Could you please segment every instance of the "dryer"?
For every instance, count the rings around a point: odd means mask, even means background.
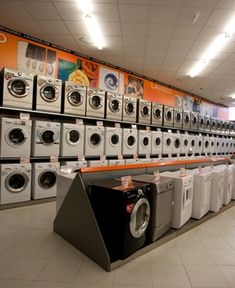
[[[151,146],[151,155],[161,155],[162,153],[162,132],[160,131],[151,131],[152,135]]]
[[[50,162],[46,163],[33,163],[32,187],[32,198],[35,199],[47,198],[51,197],[55,197],[57,192],[57,174],[59,173],[60,169],[60,163],[58,162]]]
[[[199,114],[199,122],[198,126],[199,124],[198,129],[200,131],[204,131],[205,129],[205,120],[203,115]]]
[[[172,107],[165,105],[164,104],[163,113],[163,126],[166,127],[173,127],[174,117],[173,107]]]
[[[32,141],[32,156],[37,156],[35,157],[42,156],[59,156],[60,131],[60,123],[55,122],[39,121],[37,120],[33,122]]]
[[[162,149],[162,154],[166,154],[170,155],[172,154],[173,144],[172,137],[172,133],[167,132],[163,132],[162,135],[162,137],[163,141],[162,139],[163,144]]]
[[[182,142],[180,154],[187,155],[188,155],[189,151],[189,146],[190,148],[189,143],[190,145],[189,139],[189,135],[187,134],[181,134],[181,144]]]
[[[1,179],[0,204],[6,204],[18,202],[29,201],[31,197],[31,164],[1,164]]]
[[[201,135],[197,135],[196,138],[196,147],[195,152],[197,155],[201,155],[203,152],[203,136]]]
[[[35,109],[39,111],[47,111],[60,113],[61,109],[62,89],[62,81],[59,79],[52,78],[42,75],[37,75],[35,79],[35,86],[34,109]]]
[[[193,130],[198,130],[198,119],[199,115],[198,112],[191,112],[190,119],[190,129]]]
[[[122,155],[122,128],[110,127],[105,127],[105,150],[104,154],[107,156],[118,156]]]
[[[208,136],[204,136],[203,139],[203,153],[205,154],[209,154],[210,150],[210,137]]]
[[[188,174],[184,174],[182,175],[180,171],[175,171],[177,172],[166,172],[160,173],[161,178],[162,177],[166,177],[172,179],[174,179],[175,188],[174,199],[173,214],[172,227],[178,229],[182,227],[191,217],[192,213],[193,197],[193,175]]]
[[[33,87],[34,75],[17,70],[9,68],[3,68],[0,74],[0,86],[1,100],[0,105],[7,107],[11,107],[27,109],[32,109],[33,91]]]
[[[148,199],[149,185],[140,182],[132,181],[131,187],[125,188],[122,185],[121,181],[117,179],[112,179],[91,185],[89,191],[90,201],[98,224],[106,246],[111,262],[121,259],[125,259],[144,246],[146,241],[146,231],[147,231],[150,218],[150,205]]]
[[[123,96],[123,113],[122,120],[127,122],[136,123],[137,111],[137,99],[133,97]]]
[[[233,182],[233,165],[218,165],[220,166],[215,166],[215,169],[224,169],[224,192],[223,201],[223,205],[228,205],[232,198]]]
[[[185,129],[190,129],[190,111],[183,111],[183,123],[182,127]]]
[[[88,162],[88,166],[91,167],[97,167],[104,166],[108,166],[108,161],[106,160],[89,160]]]
[[[137,154],[137,147],[138,149],[137,141],[138,137],[137,136],[137,129],[132,129],[124,128],[123,131],[122,149],[122,154],[125,155],[133,155]]]
[[[183,120],[183,113],[182,109],[174,108],[174,127],[178,128],[182,128]]]
[[[151,131],[145,130],[138,130],[138,154],[141,155],[150,155],[151,153],[151,137],[152,135]]]
[[[64,85],[63,86],[63,105],[62,112],[66,114],[76,115],[80,115],[84,116],[85,115],[86,107],[86,97],[87,89],[85,86],[81,86],[73,82],[69,81],[65,81]]]
[[[32,121],[30,120],[24,120],[11,118],[7,118],[3,117],[2,119],[1,117],[1,132],[0,153],[0,157],[6,157],[6,158],[10,157],[14,157],[18,158],[23,157],[30,157],[31,137],[31,131]]]
[[[150,124],[151,122],[151,112],[152,114],[151,106],[151,102],[143,99],[138,99],[138,111],[137,115],[138,123],[145,124]]]
[[[112,166],[121,165],[125,165],[125,160],[123,159],[118,160],[120,159],[110,159],[112,160],[108,160],[108,165]]]
[[[151,123],[152,125],[161,126],[163,125],[163,105],[156,103],[152,102],[152,112]]]
[[[180,155],[181,148],[182,144],[181,134],[177,133],[172,133],[172,143],[173,141],[172,147],[173,145],[172,150],[172,154],[175,154]]]
[[[85,147],[85,156],[89,156],[88,157],[92,156],[96,156],[98,157],[104,155],[104,127],[102,126],[96,126],[86,125],[85,128],[85,139],[84,143]]]
[[[80,156],[84,155],[84,133],[85,129],[83,124],[81,124],[61,123],[60,143],[60,156],[64,157],[73,156]]]
[[[105,91],[102,91],[104,90],[89,87],[88,89],[87,87],[87,95],[86,112],[86,116],[92,117],[103,118],[104,118],[105,114]]]
[[[206,132],[210,132],[211,130],[211,120],[209,116],[205,116],[204,120],[205,122],[205,130]]]
[[[108,119],[112,120],[116,120],[121,121],[122,119],[122,114],[123,100],[123,96],[110,92],[106,92],[106,110],[105,117]]]

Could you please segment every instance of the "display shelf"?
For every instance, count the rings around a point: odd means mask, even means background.
[[[28,200],[30,201],[21,202],[6,204],[4,204],[0,205],[0,210],[4,210],[9,209],[22,207],[34,205],[38,204],[42,204],[51,202],[55,202],[56,198],[57,197],[49,197],[51,198],[36,199]]]

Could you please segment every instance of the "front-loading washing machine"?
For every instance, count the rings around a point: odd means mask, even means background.
[[[181,134],[177,133],[172,133],[172,140],[173,144],[171,145],[173,145],[172,150],[172,154],[180,155],[181,147],[182,143]]]
[[[102,89],[91,88],[87,88],[87,95],[86,112],[86,116],[102,118],[104,118],[105,114],[105,91],[101,90]]]
[[[104,155],[104,127],[102,126],[96,126],[86,125],[85,128],[85,139],[84,143],[85,147],[85,156],[100,156]]]
[[[65,161],[61,162],[61,166],[60,167],[61,171],[62,171],[69,174],[73,173],[77,173],[82,168],[86,168],[88,164],[87,165],[87,161],[83,160],[78,160],[80,161]]]
[[[80,156],[84,155],[84,125],[82,124],[61,123],[60,143],[60,156],[64,157],[69,156]]]
[[[225,143],[225,139],[223,135],[220,139],[220,155],[224,155],[225,154],[225,150],[226,146]]]
[[[233,182],[233,164],[229,165],[221,165],[215,166],[215,169],[224,169],[224,190],[223,205],[228,205],[232,198]]]
[[[148,198],[149,190],[150,188],[148,184],[132,181],[132,185],[130,187],[126,188],[122,186],[122,182],[118,179],[111,179],[90,186],[89,193],[90,201],[106,247],[110,258],[111,262],[121,259],[125,259],[144,246],[146,242],[146,232],[149,227],[150,213],[150,206]]]
[[[235,164],[234,166],[235,160],[233,163],[233,184],[232,195],[232,199],[235,200]]]
[[[219,136],[217,136],[213,139],[215,139],[215,146],[214,150],[216,155],[219,155],[220,153],[220,148],[221,142]]]
[[[216,133],[218,131],[216,130],[217,124],[217,119],[216,119],[212,117],[211,118],[211,131],[212,133]]]
[[[162,132],[160,131],[152,131],[151,134],[152,132],[151,148],[151,155],[156,155],[161,156],[162,152],[162,142],[163,144],[162,137]]]
[[[190,111],[183,111],[183,123],[182,127],[185,129],[190,129],[190,118],[191,114],[190,116]]]
[[[179,171],[175,171],[177,172],[166,172],[160,173],[160,176],[169,178],[174,180],[175,187],[174,200],[173,212],[172,227],[178,229],[182,227],[191,217],[192,213],[193,199],[193,175],[187,174],[183,174]]]
[[[127,122],[136,123],[137,111],[137,99],[133,97],[123,96],[123,113],[122,120]]]
[[[47,111],[60,113],[61,109],[62,91],[62,80],[58,79],[47,77],[43,75],[37,75],[35,79],[35,85],[34,106],[33,104],[35,110],[42,111]]]
[[[32,169],[33,173],[32,178],[32,198],[35,199],[47,198],[56,196],[57,188],[57,174],[59,173],[60,169],[60,163],[58,162],[49,162],[47,163],[33,163]]]
[[[182,109],[174,108],[174,127],[178,128],[182,128],[183,120],[183,113]]]
[[[201,155],[203,152],[203,136],[201,135],[197,135],[196,138],[196,150],[195,154],[197,155]]]
[[[1,179],[0,204],[6,204],[18,202],[29,201],[31,198],[31,164],[1,164]]]
[[[174,111],[173,107],[172,107],[165,105],[164,104],[163,113],[163,126],[166,127],[173,127],[174,117]]]
[[[112,120],[116,120],[121,121],[122,119],[122,114],[123,100],[123,96],[110,92],[106,92],[106,108],[105,117],[108,119]]]
[[[16,158],[25,157],[30,157],[31,137],[31,131],[32,121],[30,120],[24,120],[11,118],[7,118],[3,117],[2,119],[1,117],[1,132],[0,153],[0,157],[18,157]]]
[[[216,133],[220,133],[221,131],[221,120],[217,119],[216,126]]]
[[[152,111],[151,124],[154,125],[158,126],[162,126],[163,122],[163,105],[161,104],[156,103],[152,102]]]
[[[62,112],[66,114],[76,115],[80,115],[84,116],[85,115],[86,107],[86,97],[87,89],[85,86],[81,86],[73,82],[69,81],[65,81],[64,85],[63,86],[63,99]]]
[[[108,160],[108,165],[112,166],[121,165],[125,165],[125,160],[123,159],[112,159]]]
[[[150,124],[151,122],[151,102],[143,99],[138,99],[138,111],[137,115],[138,123],[145,124]]]
[[[163,141],[162,148],[162,154],[166,154],[170,155],[172,154],[173,144],[172,137],[172,133],[167,132],[163,132],[162,135],[162,143]]]
[[[225,154],[227,154],[228,156],[229,152],[229,141],[228,137],[225,137]]]
[[[226,124],[225,126],[225,121],[221,120],[221,125],[220,132],[221,134],[225,134],[225,128]]]
[[[122,155],[122,128],[110,127],[105,127],[105,150],[104,154],[107,156],[118,156]]]
[[[211,120],[209,116],[205,116],[204,120],[205,118],[204,122],[205,120],[205,130],[206,132],[210,132],[211,130]]]
[[[190,119],[190,129],[193,130],[198,130],[198,119],[199,115],[198,112],[191,112]]]
[[[196,146],[197,144],[196,139],[196,135],[189,135],[189,146],[190,154],[195,155],[196,151]]]
[[[154,175],[143,174],[141,175],[133,176],[133,180],[140,182],[146,183],[150,184],[150,189],[149,198],[151,214],[150,219],[148,233],[148,242],[154,242],[168,231],[170,230],[172,222],[173,209],[174,197],[174,180],[161,177],[157,180]]]
[[[150,155],[151,153],[151,138],[152,134],[151,131],[145,130],[138,130],[138,154],[141,155]]]
[[[199,114],[199,115],[198,130],[201,131],[205,131],[205,120],[203,115]]]
[[[32,144],[31,155],[34,156],[59,156],[60,133],[60,123],[54,122],[45,121],[41,121],[35,120],[33,123],[32,140]]]
[[[188,155],[189,151],[189,146],[190,148],[189,143],[190,143],[189,141],[189,137],[188,133],[186,134],[181,134],[181,149],[180,154],[187,155]]]
[[[108,161],[106,160],[88,160],[88,166],[91,167],[97,167],[104,166],[108,166]]]
[[[231,154],[232,155],[234,151],[233,148],[233,138],[231,137],[229,137],[229,154]]]
[[[210,149],[209,153],[210,155],[214,155],[216,152],[216,138],[212,136],[210,136],[210,142],[209,146],[210,144]]]
[[[210,152],[210,138],[207,134],[207,136],[204,136],[203,139],[203,151],[201,151],[205,154],[209,154]]]
[[[132,129],[124,128],[123,131],[122,150],[122,154],[125,155],[132,155],[137,154],[138,147],[137,143],[138,139],[137,133],[137,129]]]

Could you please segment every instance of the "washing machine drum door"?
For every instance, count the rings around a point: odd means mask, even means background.
[[[128,116],[129,115],[133,115],[135,113],[135,109],[134,104],[133,102],[127,102],[125,106],[125,110]]]
[[[110,141],[111,145],[114,146],[118,145],[119,141],[120,143],[119,139],[119,135],[117,134],[113,134],[112,136],[111,134]]]
[[[92,147],[100,145],[102,139],[100,134],[96,133],[93,133],[90,137],[90,142],[91,146],[94,146]]]
[[[47,84],[43,86],[42,87],[40,90],[40,94],[43,100],[47,102],[55,102],[58,98],[58,91],[56,87],[52,85]]]
[[[167,121],[171,121],[172,119],[172,111],[168,110],[165,116],[165,117]]]
[[[150,110],[148,106],[147,105],[143,105],[141,108],[141,114],[143,118],[147,118],[150,114]]]
[[[89,103],[91,107],[95,110],[101,109],[103,106],[103,100],[99,95],[95,94],[91,96],[89,100]]]
[[[129,226],[131,235],[135,238],[139,238],[143,236],[148,226],[150,218],[150,206],[148,200],[144,198],[142,198],[138,200],[134,206],[130,216],[130,221]]]
[[[49,189],[51,188],[56,184],[57,176],[56,172],[51,170],[48,170],[44,171],[39,175],[38,180],[39,186],[44,189]]]
[[[120,111],[121,107],[121,103],[120,101],[116,99],[112,99],[109,103],[109,107],[111,111],[115,113]]]
[[[7,86],[8,88],[9,93],[13,96],[17,98],[21,98],[25,97],[29,94],[30,90],[30,88],[28,84],[24,79],[18,78],[14,78],[10,80]]]
[[[154,112],[154,118],[156,119],[160,119],[162,116],[162,110],[160,108],[156,108]]]
[[[84,101],[84,95],[78,90],[73,90],[69,92],[67,96],[68,102],[73,106],[77,106],[81,105]]]
[[[24,144],[25,143],[28,136],[26,131],[21,128],[17,127],[15,127],[10,129],[9,129],[6,135],[6,139],[8,144],[12,146],[20,146]]]
[[[27,187],[29,180],[29,178],[25,173],[21,172],[14,172],[10,174],[9,174],[6,179],[5,181],[5,185],[8,191],[14,193],[18,193],[22,191]]]
[[[41,142],[46,145],[52,145],[55,141],[55,135],[54,131],[50,130],[44,130],[40,135]]]
[[[77,145],[80,139],[80,135],[79,131],[75,129],[72,129],[68,131],[66,135],[67,141],[70,145]]]

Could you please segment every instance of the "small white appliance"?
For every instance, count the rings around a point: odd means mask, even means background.
[[[141,155],[150,155],[151,153],[151,138],[152,134],[151,131],[145,130],[138,130],[138,154]]]
[[[211,155],[215,154],[216,148],[216,138],[214,136],[210,136],[210,153],[209,151],[210,155]]]
[[[32,156],[59,156],[60,131],[60,123],[55,122],[43,121],[39,121],[37,120],[33,122],[32,141]]]
[[[3,157],[18,157],[16,158],[25,157],[30,157],[31,137],[31,131],[32,121],[30,120],[24,120],[11,118],[7,118],[3,117],[2,119],[1,117],[1,133],[0,152],[0,156]]]
[[[211,128],[211,120],[209,116],[205,116],[205,130],[206,132],[210,132]]]
[[[86,112],[86,116],[102,118],[104,118],[105,114],[105,91],[101,90],[102,89],[91,88],[87,88],[87,97]]]
[[[211,118],[211,131],[212,133],[216,133],[217,131],[217,119],[216,119],[212,117]]]
[[[182,127],[185,129],[190,129],[190,111],[183,111],[183,123]]]
[[[63,86],[63,113],[67,114],[76,115],[80,115],[84,116],[85,115],[86,107],[86,93],[87,88],[85,86],[81,86],[73,82],[69,81],[65,81],[64,85]]]
[[[123,159],[118,160],[120,159],[110,159],[112,160],[108,160],[108,165],[112,166],[121,165],[125,165],[125,160]]]
[[[215,167],[215,169],[224,169],[224,190],[223,205],[228,205],[232,198],[233,182],[233,164],[231,165],[220,165]]]
[[[205,129],[205,120],[203,115],[199,114],[198,131],[199,130],[200,131],[204,131]]]
[[[3,68],[0,74],[0,80],[1,106],[12,107],[27,109],[32,109],[33,97],[33,87],[34,75],[17,70],[8,68]]]
[[[143,99],[138,99],[138,113],[137,115],[138,123],[145,124],[150,124],[151,122],[151,102]]]
[[[214,139],[215,139],[215,146],[214,150],[217,155],[220,154],[220,139],[217,135]]]
[[[31,164],[1,164],[1,183],[0,200],[0,204],[6,204],[18,202],[29,201],[31,197]]]
[[[123,97],[122,95],[114,94],[116,93],[107,92],[106,97],[106,112],[105,114],[107,119],[113,120],[117,120],[121,121],[122,119],[122,113],[123,101]]]
[[[164,104],[163,115],[163,126],[166,127],[173,127],[174,117],[173,107],[172,107],[165,105]]]
[[[172,153],[173,154],[181,155],[180,154],[182,143],[181,134],[177,133],[172,133],[172,140],[173,144]]]
[[[163,144],[162,149],[162,154],[166,154],[170,155],[172,154],[173,144],[172,137],[172,133],[167,132],[163,132],[162,135],[163,141],[162,139]]]
[[[104,154],[107,156],[120,156],[122,153],[122,128],[110,127],[105,127],[105,150]]]
[[[138,139],[137,133],[137,129],[131,129],[125,128],[123,129],[122,154],[125,155],[133,155],[137,154],[137,147],[138,147],[137,143]]]
[[[203,153],[205,154],[209,154],[210,150],[210,137],[208,136],[204,136],[203,139]]]
[[[229,144],[229,138],[227,137],[225,137],[225,153],[228,154],[229,154],[229,146],[230,142]]]
[[[189,143],[190,143],[189,140],[189,135],[187,134],[181,134],[181,144],[182,142],[180,154],[187,155],[189,152],[189,146],[190,148]]]
[[[67,156],[80,156],[84,155],[84,125],[82,124],[61,123],[60,143],[60,156],[66,157]]]
[[[231,137],[229,137],[229,153],[232,154],[233,154],[234,150],[233,145],[233,138]]]
[[[137,111],[137,99],[133,97],[123,96],[123,113],[122,120],[127,122],[136,123]]]
[[[180,109],[174,108],[174,127],[178,128],[182,128],[183,118],[183,113],[182,109]]]
[[[79,172],[80,168],[84,168],[87,167],[87,161],[83,160],[78,160],[80,161],[67,161],[61,162],[61,171],[62,171],[69,174]]]
[[[32,187],[32,198],[35,199],[47,198],[51,197],[55,197],[57,192],[57,174],[59,173],[60,169],[60,163],[58,162],[50,162],[46,163],[33,163]]]
[[[108,161],[106,160],[89,160],[88,162],[88,166],[91,167],[108,166]]]
[[[198,155],[201,155],[203,150],[203,136],[201,135],[197,135],[196,138],[196,149],[195,153]]]
[[[220,139],[220,154],[225,154],[225,150],[226,146],[225,143],[225,139],[223,135]]]
[[[85,156],[100,156],[104,155],[104,127],[102,126],[96,126],[86,125],[85,128],[85,143]]]
[[[217,119],[216,120],[216,133],[220,133],[221,127],[221,120]]]
[[[196,146],[197,144],[196,139],[196,135],[189,135],[189,144],[190,154],[195,155],[196,151]]]
[[[234,166],[235,161],[233,160],[234,161],[233,164],[233,188],[232,195],[232,199],[235,200],[235,164]]]
[[[160,131],[152,131],[151,134],[152,132],[151,151],[151,155],[161,155],[162,153],[162,132]]]
[[[193,175],[187,174],[183,174],[179,171],[175,171],[177,172],[166,172],[160,173],[160,176],[165,177],[167,177],[175,180],[175,188],[174,199],[173,214],[172,227],[178,229],[182,227],[191,217],[192,213],[193,199]]]
[[[154,125],[158,126],[162,126],[163,122],[163,105],[161,104],[156,103],[152,102],[152,113],[151,124]]]
[[[193,130],[198,130],[198,112],[191,112],[190,119],[190,129]]]
[[[34,105],[33,105],[36,110],[43,111],[47,111],[60,113],[61,109],[62,91],[62,82],[60,79],[50,78],[46,76],[41,75],[37,75],[35,79],[35,90]]]
[[[220,131],[221,134],[225,134],[225,121],[221,120],[220,123],[220,128],[221,126]]]

